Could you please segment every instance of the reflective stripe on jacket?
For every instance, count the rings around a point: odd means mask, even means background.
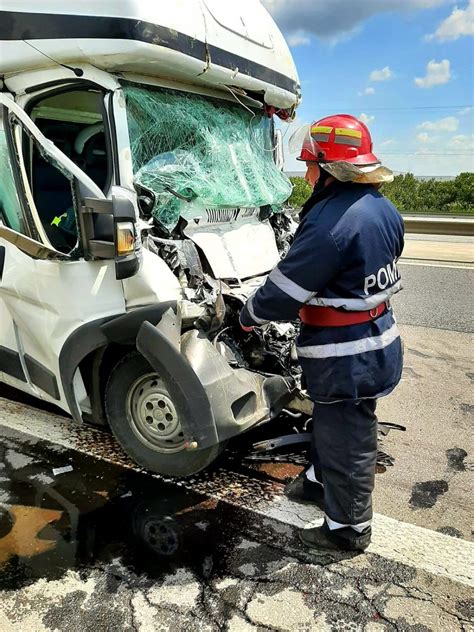
[[[261,325],[273,320],[295,320],[303,304],[330,306],[351,311],[369,310],[386,301],[402,288],[397,262],[403,250],[403,221],[397,210],[374,186],[335,182],[315,198],[315,204],[301,221],[288,254],[269,275],[264,283],[248,300],[241,314],[241,322],[245,325]],[[325,328],[302,325],[297,342],[298,353],[312,399],[325,402],[376,397],[390,392],[399,381],[402,367],[402,351],[399,333],[391,309],[375,321],[345,327]]]

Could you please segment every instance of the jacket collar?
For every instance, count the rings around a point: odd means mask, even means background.
[[[316,185],[311,195],[308,199],[303,206],[301,211],[299,215],[300,222],[316,204],[330,196],[338,192],[339,188],[343,187],[348,183],[342,183],[336,180],[335,180],[329,184],[322,189],[318,189],[318,186]]]

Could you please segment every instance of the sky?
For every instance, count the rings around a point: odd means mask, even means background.
[[[295,126],[311,122],[330,114],[341,113],[353,114],[369,125],[374,143],[374,151],[388,167],[398,172],[411,172],[416,175],[451,176],[464,171],[474,171],[474,0],[262,0],[286,37],[298,69],[303,97],[295,124],[281,127],[287,140]],[[286,171],[301,171],[303,166],[287,154],[285,167]]]

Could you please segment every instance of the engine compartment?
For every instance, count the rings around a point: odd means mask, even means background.
[[[212,410],[220,442],[253,426],[277,417],[295,397],[308,403],[301,391],[301,375],[295,348],[298,325],[291,323],[271,323],[247,333],[240,328],[239,313],[248,298],[264,281],[267,275],[288,251],[296,226],[291,217],[282,211],[292,189],[292,184],[277,164],[277,142],[272,115],[257,103],[245,104],[237,96],[218,98],[163,88],[123,83],[134,181],[139,207],[142,245],[165,263],[179,283],[179,323],[181,334],[178,349],[203,387]],[[140,350],[146,354],[154,343],[150,330],[148,342],[142,341]],[[151,361],[158,373],[166,371],[156,356]],[[199,432],[198,421],[188,434]],[[198,444],[203,445],[210,439],[202,436]]]
[[[187,221],[181,218],[173,232],[165,234],[165,229],[151,216],[142,230],[143,246],[162,258],[178,279],[183,292],[182,313],[183,330],[195,329],[203,334],[233,369],[243,368],[266,377],[277,375],[287,379],[292,389],[299,391],[301,387],[301,371],[296,356],[295,341],[298,331],[298,323],[271,323],[246,334],[239,325],[239,313],[249,295],[264,282],[266,274],[260,274],[246,279],[232,278],[216,278],[205,252],[187,235]],[[284,257],[290,246],[296,225],[289,214],[282,212],[273,214],[263,220],[271,230],[274,246],[279,258]],[[233,231],[232,221],[220,224],[222,234]],[[240,246],[246,250],[247,245],[243,242]]]

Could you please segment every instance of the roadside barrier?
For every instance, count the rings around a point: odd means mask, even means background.
[[[449,235],[468,236],[474,236],[474,217],[456,217],[438,216],[404,215],[405,230],[409,233]]]

